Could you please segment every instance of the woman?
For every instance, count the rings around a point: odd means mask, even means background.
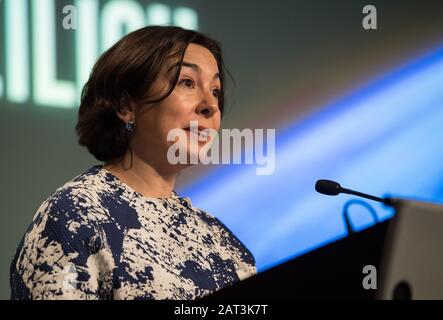
[[[172,129],[184,129],[187,139],[186,148],[187,158],[206,144],[200,141],[193,145],[189,128],[191,121],[198,121],[198,128],[218,130],[224,108],[224,73],[220,47],[216,41],[199,33],[175,27],[150,26],[140,29],[125,36],[99,58],[83,91],[76,129],[80,144],[105,165],[95,165],[56,190],[39,208],[18,249],[11,266],[11,298],[16,299],[196,299],[256,273],[254,257],[226,226],[213,216],[193,206],[190,200],[179,196],[174,189],[177,174],[189,164],[171,164],[167,156],[168,150],[174,142],[166,138]]]

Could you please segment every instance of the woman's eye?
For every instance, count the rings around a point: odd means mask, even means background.
[[[220,89],[215,89],[211,92],[213,92],[214,97],[219,98],[220,94]]]
[[[180,82],[180,84],[185,86],[191,88],[194,86],[194,81],[191,79],[185,78],[187,79],[182,79]]]

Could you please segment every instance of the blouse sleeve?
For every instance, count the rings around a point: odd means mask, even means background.
[[[105,299],[110,297],[112,290],[112,254],[104,244],[99,229],[92,224],[82,220],[82,215],[66,205],[58,203],[44,203],[38,210],[30,227],[22,240],[11,266],[11,299]]]

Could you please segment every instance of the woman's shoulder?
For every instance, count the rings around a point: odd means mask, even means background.
[[[58,244],[65,249],[66,246],[80,245],[101,236],[98,220],[106,215],[98,208],[91,208],[91,203],[95,197],[93,189],[91,185],[94,173],[90,168],[83,173],[76,176],[58,188],[43,201],[38,207],[30,224],[27,229],[19,246],[17,253],[22,252],[27,252],[31,254],[33,250],[41,251],[46,246]]]
[[[99,166],[96,165],[91,167],[83,172],[77,175],[59,187],[50,195],[49,199],[56,199],[60,198],[62,199],[87,197],[100,192],[107,185],[106,176],[102,172]]]
[[[65,273],[70,271],[70,266],[79,266],[78,273],[85,272],[89,266],[88,262],[91,257],[105,246],[105,237],[98,222],[98,218],[105,215],[100,208],[91,209],[91,200],[95,197],[94,190],[91,186],[94,180],[94,172],[90,169],[75,177],[54,191],[38,208],[31,223],[24,235],[17,249],[11,264],[10,275],[12,297],[21,298],[42,297],[52,298],[62,293],[64,287],[57,283]],[[79,294],[77,290],[71,294]]]
[[[90,213],[98,210],[102,205],[102,194],[105,188],[106,184],[102,177],[98,166],[94,166],[81,173],[74,177],[59,187],[44,200],[38,208],[34,218],[35,219],[40,215],[47,215],[51,218],[60,219],[63,221],[77,221],[90,219],[95,217]]]

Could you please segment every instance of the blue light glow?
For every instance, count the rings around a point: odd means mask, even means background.
[[[190,197],[195,205],[218,217],[250,248],[256,259],[260,271],[346,236],[342,212],[345,205],[353,196],[328,197],[317,194],[314,189],[315,181],[321,178],[336,180],[346,187],[382,196],[388,193],[395,196],[419,198],[443,203],[443,98],[443,48],[411,64],[391,73],[344,98],[325,107],[315,114],[276,135],[276,169],[274,174],[269,176],[256,176],[254,165],[223,165],[193,185],[187,187],[182,193]],[[349,210],[353,227],[358,231],[374,224],[374,220],[367,208],[354,204]],[[390,218],[394,212],[380,204],[366,201],[375,210],[378,221]]]

